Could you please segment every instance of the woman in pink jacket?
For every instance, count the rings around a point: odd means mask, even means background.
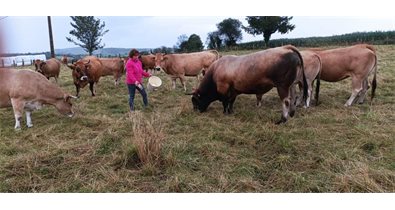
[[[129,101],[130,111],[134,111],[134,100],[135,92],[136,88],[139,91],[143,98],[144,106],[147,106],[148,104],[147,94],[143,86],[142,81],[142,77],[150,77],[151,75],[143,70],[141,61],[138,59],[139,53],[136,49],[132,49],[129,53],[129,58],[126,64],[126,83],[128,87],[129,93]]]

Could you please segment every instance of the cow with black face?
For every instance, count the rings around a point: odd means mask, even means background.
[[[289,116],[293,116],[296,108],[295,104],[295,90],[297,71],[303,72],[303,60],[299,52],[295,47],[288,45],[289,46],[280,47],[262,51],[242,56],[224,56],[211,65],[199,86],[194,92],[192,98],[193,107],[201,112],[205,111],[212,102],[218,100],[222,102],[225,115],[233,113],[233,105],[238,94],[263,94],[276,87],[282,103],[283,110],[281,120],[277,124],[286,122]],[[304,93],[304,102],[306,102],[307,92],[307,82],[303,73]]]

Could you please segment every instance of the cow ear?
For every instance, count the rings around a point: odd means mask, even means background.
[[[66,95],[65,93],[63,98],[65,102],[70,102],[70,100],[71,98],[75,99],[79,98],[78,97],[67,94]]]
[[[42,62],[40,65],[40,67],[46,65],[46,62]]]

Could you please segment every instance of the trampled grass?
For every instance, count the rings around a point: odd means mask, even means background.
[[[0,192],[7,192],[395,192],[395,46],[376,46],[379,60],[378,83],[375,100],[370,101],[370,89],[366,103],[347,108],[343,106],[350,94],[350,79],[335,83],[321,82],[320,106],[297,110],[296,115],[285,124],[276,126],[274,122],[280,118],[281,105],[275,89],[264,95],[262,107],[255,107],[255,95],[240,95],[236,100],[233,114],[229,116],[222,115],[222,105],[218,102],[212,103],[205,114],[193,111],[190,96],[185,95],[178,80],[176,90],[172,91],[170,79],[162,72],[158,74],[165,84],[159,90],[149,93],[149,108],[143,109],[141,96],[136,93],[136,113],[129,116],[127,87],[123,84],[115,88],[111,77],[102,78],[97,87],[97,97],[91,97],[88,88],[81,89],[81,98],[74,101],[75,118],[62,117],[52,106],[32,113],[34,128],[22,127],[21,131],[14,131],[14,118],[11,108],[0,110]],[[70,70],[63,65],[59,84],[66,91],[75,94]],[[187,85],[189,91],[197,84],[196,78],[189,78]],[[243,54],[247,52],[239,51],[226,54]]]

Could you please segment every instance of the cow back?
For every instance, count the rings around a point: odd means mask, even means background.
[[[52,83],[45,77],[42,74],[29,70],[3,69],[0,73],[0,107],[4,107],[4,105],[10,105],[10,98],[20,98],[28,100],[34,99],[40,101],[46,101],[55,100],[63,97],[64,93],[58,86]]]
[[[370,48],[374,48],[372,46],[364,44],[343,48],[339,48],[327,50],[317,51],[316,52],[321,58],[322,64],[321,75],[321,79],[331,82],[336,82],[356,74],[366,74],[365,70],[366,71],[371,70],[365,67],[374,65],[376,57],[375,52]]]

